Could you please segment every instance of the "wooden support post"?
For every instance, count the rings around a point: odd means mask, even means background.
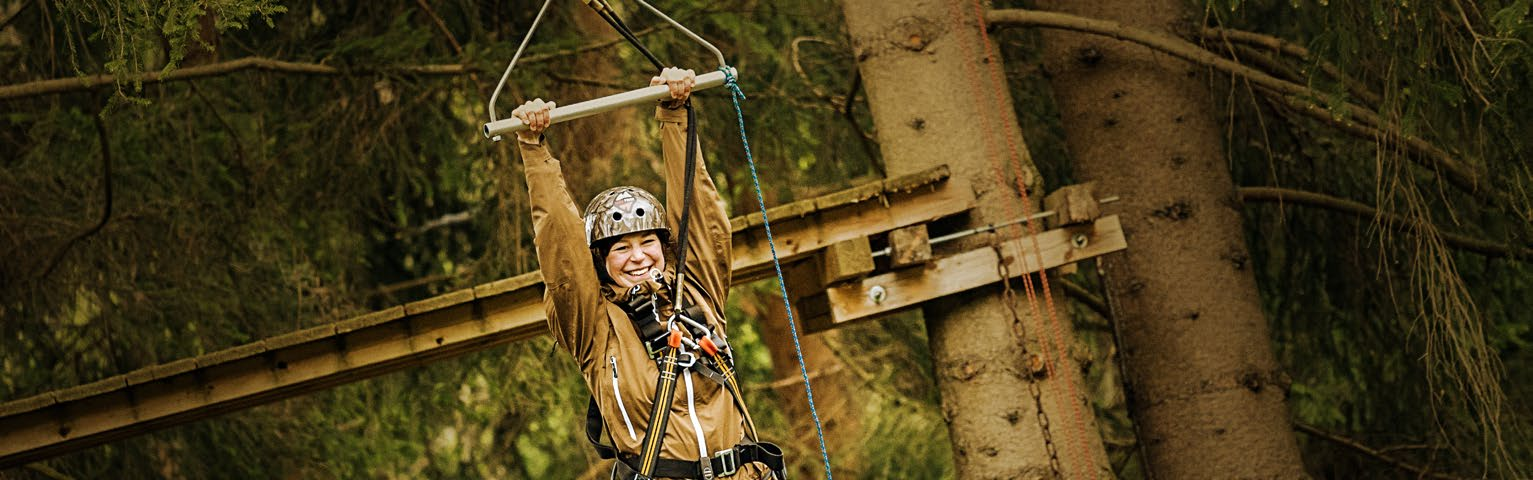
[[[784,275],[796,318],[803,324],[806,333],[823,331],[831,325],[815,325],[815,321],[829,318],[831,309],[825,294],[825,284],[821,283],[826,277],[823,273],[819,262],[807,261],[792,264],[785,267]]]
[[[1080,224],[1092,222],[1101,216],[1101,211],[1095,190],[1095,182],[1088,182],[1080,184],[1071,185],[1060,188],[1047,195],[1044,201],[1044,208],[1057,213],[1046,219],[1047,228],[1056,228],[1060,226]]]
[[[895,269],[927,263],[933,255],[926,224],[919,224],[890,231],[889,243],[891,268]]]
[[[864,236],[836,243],[826,248],[820,255],[821,274],[821,285],[832,285],[847,280],[862,277],[874,270],[874,264],[869,240]]]
[[[1101,216],[1101,210],[1096,195],[1094,181],[1062,187],[1048,194],[1044,201],[1045,210],[1053,210],[1056,214],[1045,219],[1046,228],[1057,228],[1062,226],[1083,224],[1092,222]],[[1057,273],[1062,275],[1075,274],[1078,268],[1076,264],[1068,264],[1058,268]]]

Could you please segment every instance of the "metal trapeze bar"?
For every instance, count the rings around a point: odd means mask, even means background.
[[[656,85],[555,108],[550,114],[552,123],[556,124],[623,108],[645,104],[670,97],[667,85]],[[481,132],[487,137],[499,142],[501,135],[525,130],[527,126],[519,119],[510,118],[485,123]],[[724,71],[713,71],[697,76],[693,89],[694,92],[725,85],[726,76]]]

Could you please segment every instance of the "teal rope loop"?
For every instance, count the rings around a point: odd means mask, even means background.
[[[723,66],[719,69],[724,72],[726,85],[731,92],[731,97],[737,116],[741,138],[762,217],[784,306],[786,311],[798,363],[819,442],[820,451],[824,465],[827,480],[832,479],[831,466],[821,424],[814,401],[814,396],[803,357],[802,350],[779,259],[775,245],[757,171],[750,148],[740,102],[746,97],[737,84],[732,67]]]

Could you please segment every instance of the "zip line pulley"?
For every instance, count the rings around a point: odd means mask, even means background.
[[[633,106],[649,103],[669,97],[669,88],[664,85],[655,85],[555,108],[550,113],[550,121],[555,124]],[[517,62],[532,37],[552,0],[545,0],[532,24],[496,86],[488,105],[490,121],[483,126],[482,132],[485,137],[498,142],[503,134],[519,132],[528,128],[521,120],[513,118],[499,119],[496,112],[497,100]],[[725,85],[728,79],[736,77],[737,73],[733,67],[728,66],[722,53],[713,45],[673,19],[643,0],[634,0],[710,51],[719,63],[719,70],[698,75],[693,86],[694,92]],[[583,0],[599,13],[611,10],[604,0]]]

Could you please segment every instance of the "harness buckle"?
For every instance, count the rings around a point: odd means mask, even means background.
[[[725,449],[714,454],[713,459],[719,460],[720,471],[716,474],[721,477],[732,475],[737,472],[739,465],[739,459],[735,448]],[[704,461],[706,470],[711,461]]]

